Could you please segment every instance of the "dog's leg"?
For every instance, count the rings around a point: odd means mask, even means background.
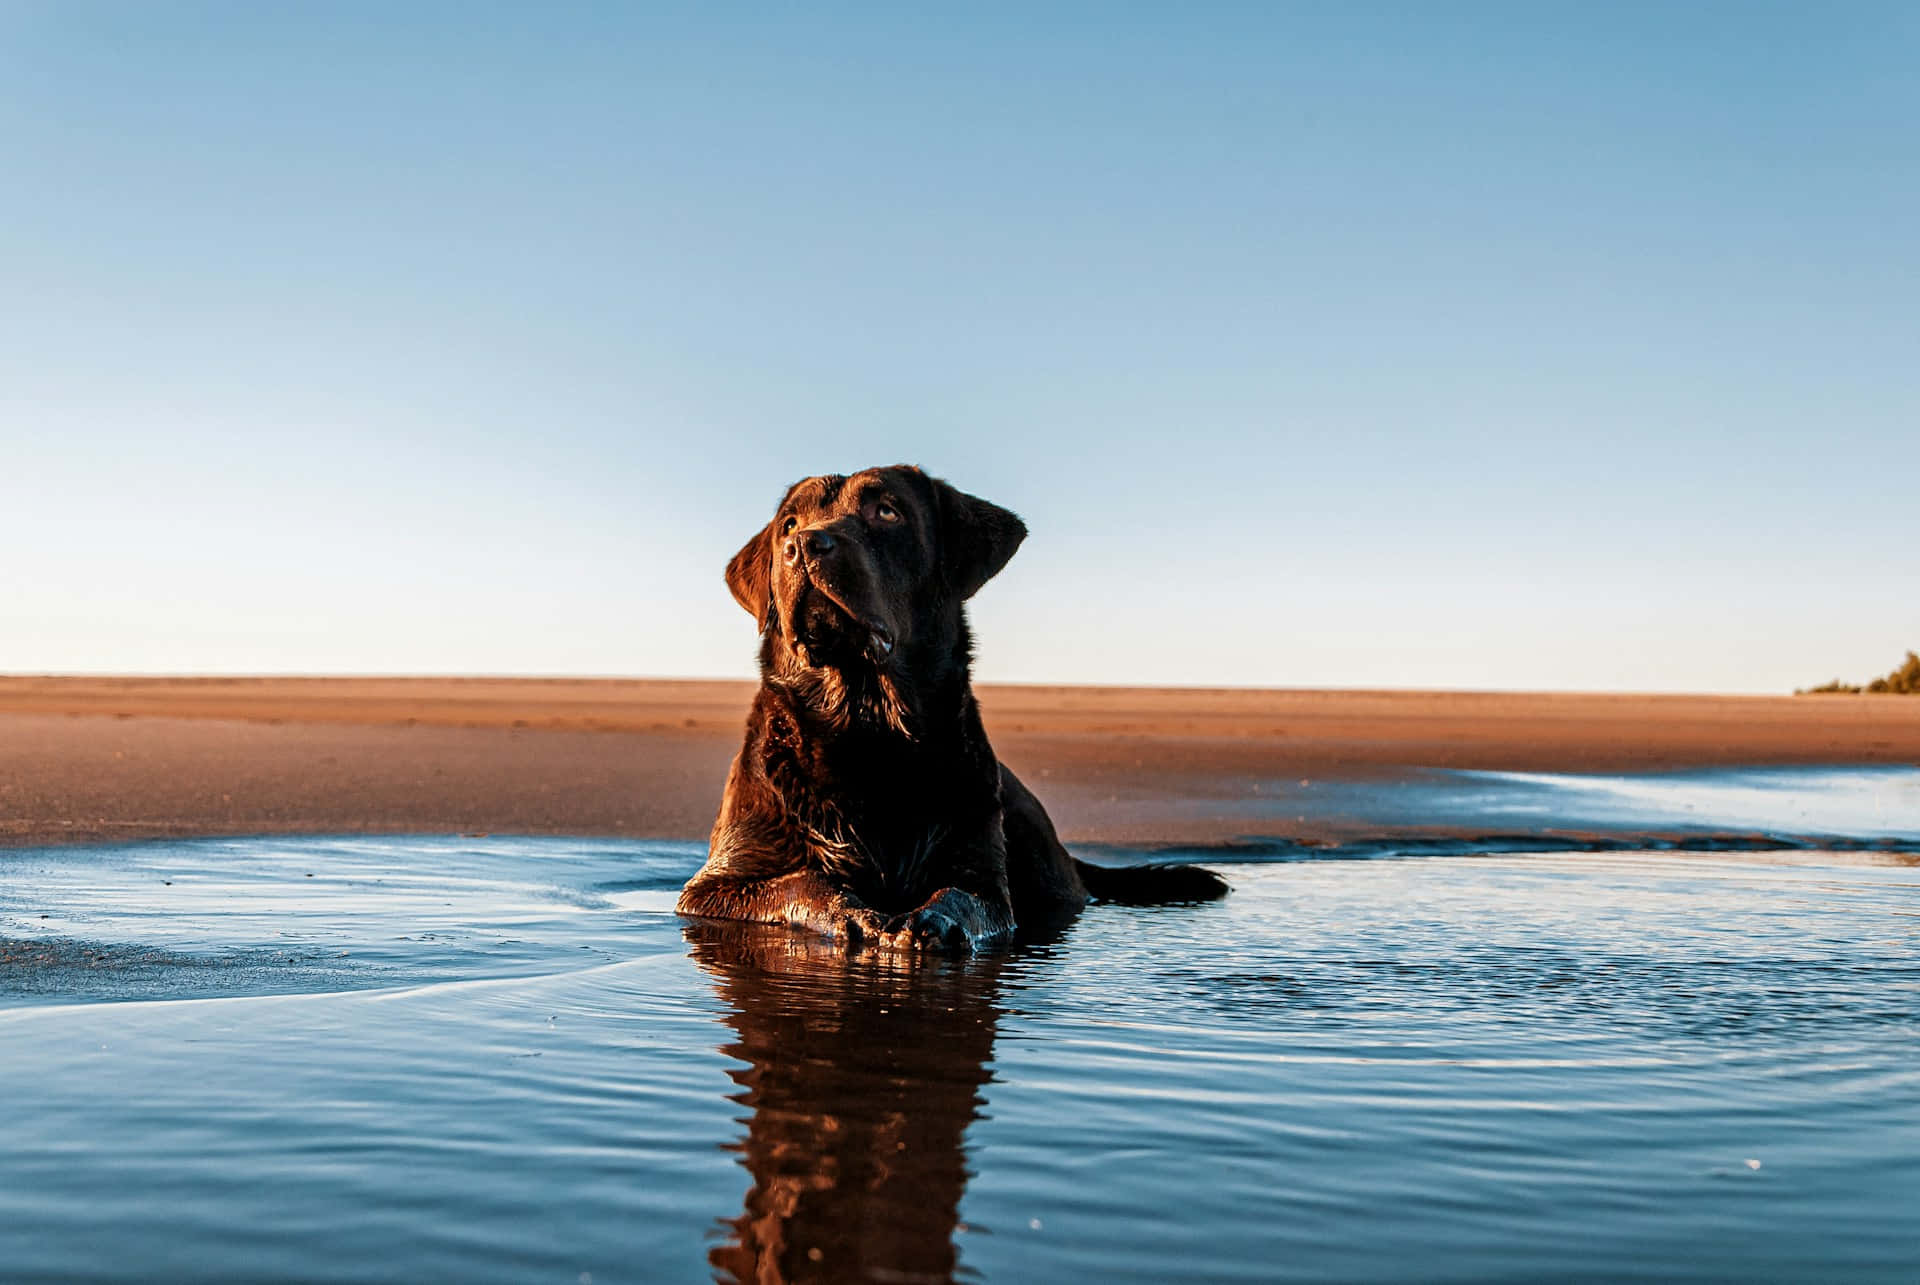
[[[817,872],[805,870],[765,879],[696,878],[683,889],[676,908],[680,915],[781,924],[809,929],[848,944],[879,940],[889,926],[886,918],[829,883]]]

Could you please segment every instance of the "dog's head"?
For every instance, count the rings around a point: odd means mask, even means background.
[[[925,660],[938,648],[952,649],[961,630],[960,605],[1007,563],[1027,533],[1023,522],[1008,510],[966,494],[910,465],[807,478],[789,488],[774,516],[729,562],[725,577],[734,597],[760,624],[767,637],[769,659],[775,669],[873,670],[884,676]]]

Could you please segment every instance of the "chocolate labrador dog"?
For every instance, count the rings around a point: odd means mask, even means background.
[[[994,757],[970,687],[971,641],[963,604],[1006,564],[1027,534],[1017,516],[906,465],[804,479],[790,488],[770,522],[731,559],[725,577],[734,597],[762,626],[761,683],[712,833],[708,861],[682,891],[677,909],[690,916],[790,924],[856,944],[969,950],[1070,915],[1092,898],[1137,904],[1203,900],[1225,895],[1227,885],[1211,872],[1192,866],[1092,867],[1064,850],[1041,803]]]

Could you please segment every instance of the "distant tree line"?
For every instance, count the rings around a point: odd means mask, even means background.
[[[1866,693],[1911,694],[1920,695],[1920,655],[1909,649],[1903,664],[1884,677],[1874,679],[1865,685],[1848,684],[1836,679],[1823,685],[1797,691],[1796,695],[1840,693],[1851,694]]]

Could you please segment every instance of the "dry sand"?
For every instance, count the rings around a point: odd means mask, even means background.
[[[0,677],[0,843],[27,844],[195,835],[307,832],[494,832],[704,838],[753,690],[751,684],[712,681],[449,678],[170,678]],[[1920,764],[1920,700],[1900,697],[1752,697],[983,686],[979,697],[998,752],[1041,795],[1068,840],[1201,842],[1258,832],[1322,838],[1339,828],[1313,816],[1303,781],[1388,778],[1420,766],[1595,772],[1770,764]],[[1300,790],[1305,821],[1275,826],[1274,791]]]

